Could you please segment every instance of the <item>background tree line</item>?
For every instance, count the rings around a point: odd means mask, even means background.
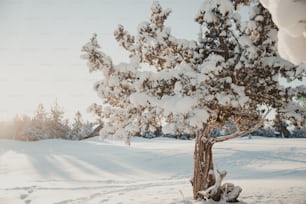
[[[5,139],[11,139],[27,141],[35,141],[45,139],[52,139],[56,138],[72,140],[79,140],[95,136],[99,134],[100,127],[99,126],[95,128],[96,124],[88,121],[84,122],[82,115],[78,110],[75,114],[71,122],[64,117],[64,112],[56,102],[48,112],[44,107],[42,103],[38,105],[34,116],[23,115],[21,116],[17,115],[12,120],[6,121],[0,121],[0,138]],[[276,137],[285,138],[306,138],[306,127],[296,127],[292,129],[286,120],[282,120],[278,114],[274,121],[270,121],[270,123],[264,127],[260,128],[249,135],[250,136]],[[165,137],[187,140],[196,138],[194,135],[186,134],[166,134],[162,132],[162,130],[151,132],[147,127],[142,133],[134,135],[137,136],[146,138]],[[229,134],[234,131],[234,127],[229,120],[227,125],[228,127],[227,131],[215,129],[212,134],[216,137]]]
[[[28,116],[29,115],[17,116],[9,121],[4,121],[0,122],[0,138],[5,139],[13,139],[27,141],[33,141],[45,139],[51,139],[58,138],[62,139],[79,140],[91,133],[95,124],[90,122],[84,122],[81,114],[78,110],[75,114],[72,122],[65,118],[64,117],[64,112],[56,102],[49,111],[46,111],[43,105],[39,104],[36,111],[32,117]]]

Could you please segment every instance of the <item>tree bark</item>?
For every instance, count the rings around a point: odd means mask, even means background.
[[[212,149],[213,145],[216,141],[216,138],[211,138],[209,128],[205,128],[204,132],[197,132],[196,137],[194,155],[194,175],[192,180],[193,190],[193,195],[194,199],[211,199],[215,201],[219,201],[223,199],[228,202],[237,202],[239,195],[242,190],[239,186],[227,183],[222,185],[223,178],[225,177],[227,173],[226,171],[218,172],[219,174],[217,178],[215,176],[214,171]],[[227,140],[232,137],[232,136],[221,139]]]
[[[213,163],[212,150],[213,143],[208,140],[209,135],[208,130],[204,131],[204,135],[199,132],[196,134],[196,138],[194,154],[194,175],[192,180],[193,190],[193,195],[194,199],[201,199],[204,197],[198,192],[207,190],[207,189],[215,184],[216,179],[215,179]]]

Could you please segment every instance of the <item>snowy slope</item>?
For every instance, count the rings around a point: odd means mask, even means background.
[[[117,140],[111,140],[101,141],[97,138],[84,141],[47,140],[36,142],[21,142],[4,140],[0,141],[0,204],[11,203],[15,204],[24,203],[29,204],[56,203],[60,204],[73,203],[119,203],[158,203],[203,203],[192,200],[192,189],[188,179],[192,176],[193,152],[194,142],[161,138],[149,140],[138,138],[133,140],[130,147],[125,145],[123,141]],[[240,185],[243,189],[240,199],[242,204],[247,203],[306,203],[306,140],[300,139],[272,139],[254,138],[250,140],[246,138],[242,138],[218,144],[214,148],[216,167],[221,170],[228,169],[227,181]],[[207,203],[215,203],[211,201]]]

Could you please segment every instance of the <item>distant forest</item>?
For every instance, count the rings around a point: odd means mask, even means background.
[[[88,122],[84,122],[81,114],[79,111],[75,113],[75,115],[72,121],[64,118],[64,112],[56,102],[49,111],[46,111],[43,105],[39,104],[35,113],[32,117],[27,115],[17,116],[9,121],[4,121],[0,122],[0,138],[5,139],[11,139],[27,141],[33,141],[45,139],[52,139],[56,138],[74,140],[79,140],[88,135],[92,133],[94,129],[95,123]]]
[[[26,141],[35,141],[45,139],[56,139],[79,140],[99,135],[99,131],[102,125],[94,122],[84,121],[80,112],[76,112],[72,121],[64,118],[64,112],[56,102],[49,111],[46,111],[43,105],[39,104],[33,117],[27,116],[29,115],[17,116],[9,121],[4,121],[0,122],[0,139],[10,139]],[[302,128],[297,128],[289,130],[287,122],[277,117],[276,118],[269,127],[261,128],[247,136],[279,137],[280,138],[306,138],[306,127]],[[194,135],[182,134],[164,134],[161,129],[161,128],[154,132],[150,132],[145,126],[143,130],[144,131],[134,136],[138,136],[146,138],[165,137],[188,140],[186,139],[193,139]],[[229,134],[235,130],[229,121],[227,131],[215,129],[211,134],[216,137]]]

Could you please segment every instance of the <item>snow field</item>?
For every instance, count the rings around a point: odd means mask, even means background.
[[[83,141],[48,140],[35,142],[24,142],[4,140],[0,141],[0,204],[33,204],[50,203],[65,204],[88,203],[92,204],[101,203],[131,203],[189,203],[216,203],[212,201],[205,202],[192,200],[192,188],[189,182],[193,172],[193,155],[194,141],[186,141],[163,138],[158,138],[149,140],[140,138],[133,138],[130,147],[124,144],[124,140],[108,140],[102,141],[98,137]],[[214,148],[214,157],[215,167],[221,170],[227,169],[228,175],[224,182],[232,182],[236,185],[240,185],[243,190],[240,196],[240,204],[249,203],[306,203],[306,140],[300,139],[278,139],[254,137],[252,139],[242,138],[216,144]]]

